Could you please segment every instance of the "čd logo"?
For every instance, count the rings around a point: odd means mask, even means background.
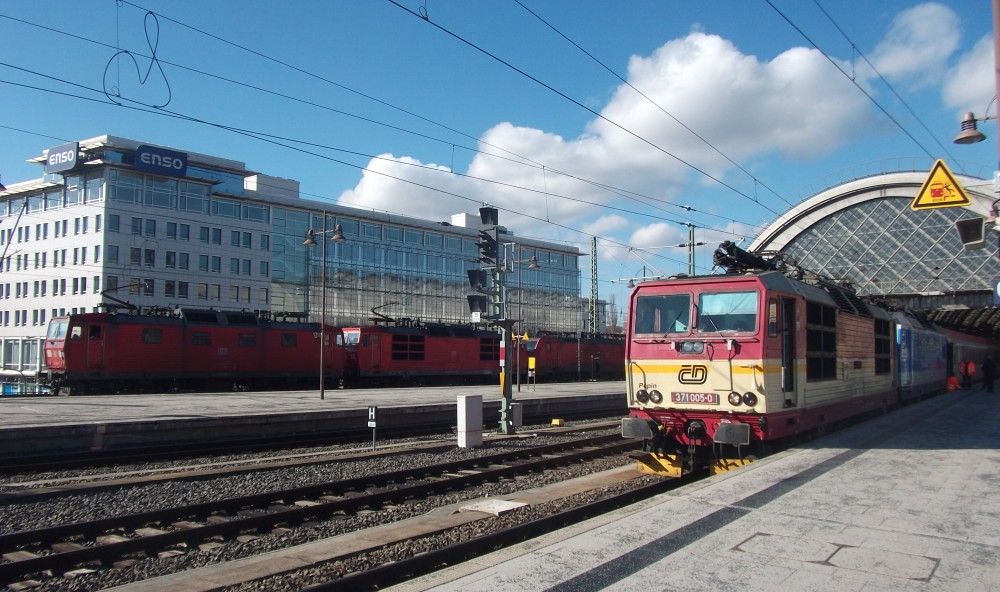
[[[681,384],[702,384],[706,382],[708,370],[706,366],[700,365],[684,365],[678,373],[678,379]]]

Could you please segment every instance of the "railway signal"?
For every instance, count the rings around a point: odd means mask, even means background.
[[[482,223],[485,228],[479,231],[479,257],[476,261],[480,264],[480,269],[472,269],[467,272],[470,285],[478,294],[467,296],[470,310],[474,322],[486,321],[501,329],[500,370],[501,401],[500,412],[500,433],[507,434],[514,434],[513,408],[511,382],[505,374],[508,367],[506,353],[511,347],[511,329],[516,320],[507,319],[504,284],[504,272],[500,264],[499,243],[500,228],[497,208],[485,206],[479,210]]]

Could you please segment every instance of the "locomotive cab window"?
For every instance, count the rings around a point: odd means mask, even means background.
[[[757,327],[758,297],[758,292],[731,292],[729,293],[708,293],[700,295],[697,316],[697,323],[696,327],[699,332],[717,333],[722,332],[755,332]]]
[[[47,335],[47,339],[64,339],[66,335],[68,324],[68,319],[60,319],[58,320],[54,320],[50,323]]]
[[[675,295],[641,296],[636,299],[634,333],[639,334],[687,333],[690,322],[690,296],[686,294],[679,294]]]

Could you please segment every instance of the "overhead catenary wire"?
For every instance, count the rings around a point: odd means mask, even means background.
[[[893,95],[907,110],[934,141],[943,152],[953,161],[957,161],[944,144],[939,140],[907,102],[869,60],[865,54],[860,50],[852,39],[847,34],[839,24],[820,3],[819,0],[812,0],[816,5],[844,38],[858,54],[890,91]]]
[[[766,205],[761,203],[753,197],[673,153],[593,109],[527,72],[448,29],[428,19],[422,17],[416,12],[402,5],[395,0],[387,0],[388,2],[428,23],[437,29],[538,84],[609,124],[694,171],[736,194],[745,198],[759,205],[776,216],[781,215]]]
[[[481,206],[481,199],[468,196],[373,169],[289,144],[246,130],[197,118],[162,108],[155,109],[145,105],[134,106],[111,101],[107,99],[98,99],[57,91],[0,80],[0,83],[12,84],[24,87],[105,104],[112,107],[124,108],[157,115],[174,118],[205,125],[296,151],[305,154],[395,180],[407,184],[453,197]],[[592,236],[626,248],[630,245],[605,237],[601,237],[570,226],[507,208],[496,206],[499,210],[518,215],[586,236]],[[66,81],[62,82],[97,93],[101,91]],[[53,77],[42,75],[55,80],[60,80]],[[1,61],[0,65],[8,65]]]
[[[603,62],[549,22],[526,6],[519,0],[513,1],[568,42],[578,49],[612,75],[666,115],[750,178],[755,184],[763,187],[790,206],[794,205],[742,166],[697,132],[675,116],[664,107]],[[753,201],[759,201],[754,196]]]
[[[796,24],[770,0],[764,0],[767,4],[820,53],[842,74],[876,107],[900,130],[929,157],[933,157],[932,153],[914,136],[866,90],[862,86],[857,80],[848,73],[833,59],[823,50]]]
[[[269,89],[155,57],[158,62],[214,79],[310,106],[411,135],[448,145],[454,150],[456,146],[474,153],[542,170],[544,176],[546,172],[561,175],[607,191],[629,200],[638,201],[644,205],[659,209],[655,204],[661,204],[690,212],[696,212],[703,216],[725,220],[730,218],[692,207],[582,177],[536,162],[529,158],[485,141],[478,141],[483,144],[517,158],[506,157],[466,146],[458,145],[454,142],[338,109]],[[332,81],[324,77],[318,79],[418,118],[424,121],[471,139],[476,139],[470,135],[428,118],[420,116],[382,100]],[[72,33],[4,15],[0,17],[111,49],[116,47]],[[156,12],[152,13],[178,25],[206,35],[211,38],[268,59],[265,55],[173,19]],[[132,2],[124,2],[137,8],[142,8]],[[641,202],[638,198],[648,200],[654,204]],[[275,60],[278,64],[287,65],[285,61]],[[299,68],[288,66],[300,72],[307,72]],[[137,52],[133,54],[152,59]],[[605,208],[602,204],[593,204]]]

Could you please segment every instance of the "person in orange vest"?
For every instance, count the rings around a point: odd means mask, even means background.
[[[957,378],[954,373],[950,373],[946,381],[946,392],[953,392],[959,390],[961,387]]]
[[[960,373],[962,377],[962,388],[968,390],[972,388],[972,378],[975,373],[975,363],[970,360],[964,360],[960,366]]]

